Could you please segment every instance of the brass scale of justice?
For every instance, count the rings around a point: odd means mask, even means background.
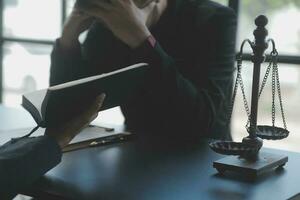
[[[248,116],[248,121],[246,125],[246,129],[249,135],[242,140],[242,142],[222,141],[214,141],[209,144],[210,148],[219,154],[230,155],[213,163],[213,167],[217,169],[220,174],[223,174],[228,171],[240,174],[250,178],[255,178],[271,170],[282,168],[288,160],[288,156],[274,154],[273,152],[262,150],[263,140],[280,140],[288,137],[289,133],[287,128],[281,95],[277,61],[278,53],[276,49],[274,39],[266,39],[268,32],[265,27],[268,22],[267,16],[261,15],[255,19],[256,28],[253,33],[255,38],[255,42],[252,42],[248,39],[244,40],[241,45],[240,51],[237,55],[237,73],[231,103],[229,107],[229,114],[228,125],[230,121],[238,88],[240,86],[242,92],[244,107]],[[272,78],[272,126],[262,125],[257,125],[258,101],[266,84],[271,72]],[[251,113],[250,112],[245,93],[243,81],[241,74],[242,66],[242,57],[244,45],[248,43],[253,51],[251,58],[254,65],[253,73],[252,86]],[[261,85],[260,84],[260,77],[261,65],[266,59],[265,53],[270,43],[272,46],[272,50],[270,54],[270,61]],[[284,128],[276,127],[275,124],[275,115],[276,111],[275,102],[275,97],[277,91],[279,101],[281,114]]]

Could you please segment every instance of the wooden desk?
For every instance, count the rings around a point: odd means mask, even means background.
[[[289,155],[289,161],[284,170],[272,172],[254,182],[241,181],[235,178],[224,178],[217,175],[215,170],[212,166],[212,162],[222,157],[209,149],[205,141],[192,144],[162,144],[140,140],[103,147],[99,147],[81,150],[64,154],[61,164],[49,172],[33,186],[32,191],[26,193],[33,193],[43,199],[48,199],[50,196],[57,199],[64,199],[97,200],[101,199],[108,200],[112,199],[133,200],[171,200],[220,199],[224,200],[244,199],[263,200],[267,199],[278,200],[286,199],[300,192],[300,175],[299,170],[300,158],[300,154],[276,150],[266,150]]]

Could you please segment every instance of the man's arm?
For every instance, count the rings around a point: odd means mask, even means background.
[[[61,160],[62,153],[61,149],[67,145],[80,131],[96,118],[106,95],[100,95],[91,106],[78,116],[74,117],[71,121],[59,127],[49,128],[46,129],[45,136],[37,137],[26,137],[14,139],[0,147],[0,199],[11,199],[19,192],[27,188],[48,171],[57,165]]]
[[[160,46],[159,41],[153,42],[154,38],[150,38],[137,48],[134,52],[134,56],[139,58],[137,62],[143,61],[149,63],[152,67],[152,74],[148,86],[154,90],[152,95],[160,97],[160,102],[167,102],[165,107],[170,107],[168,113],[173,112],[174,119],[166,118],[171,128],[173,123],[182,124],[184,132],[189,132],[196,130],[200,130],[199,127],[203,130],[211,130],[212,125],[218,120],[222,120],[225,123],[226,114],[224,108],[226,108],[231,91],[234,66],[236,23],[236,17],[233,11],[227,8],[221,7],[204,23],[199,23],[199,27],[195,27],[195,33],[181,37],[185,38],[189,36],[194,39],[190,45],[195,47],[193,52],[187,52],[187,54],[194,54],[190,60],[186,60],[178,63],[177,58],[172,57]],[[192,80],[185,77],[178,69],[187,69],[186,71],[193,72],[196,79]],[[210,133],[209,137],[223,137],[219,134],[213,135]],[[161,96],[167,98],[162,100]]]
[[[98,20],[102,20],[113,35],[133,50],[133,57],[139,57],[135,62],[148,62],[151,66],[152,71],[149,76],[149,88],[153,90],[152,96],[160,98],[153,101],[153,105],[141,105],[142,110],[148,107],[152,108],[157,107],[165,109],[159,111],[161,115],[157,117],[163,118],[163,113],[170,113],[163,119],[168,127],[173,127],[181,126],[185,132],[190,132],[193,130],[201,130],[210,131],[213,124],[217,121],[224,121],[225,116],[220,120],[218,119],[220,115],[224,115],[224,108],[226,104],[231,90],[235,50],[236,18],[232,10],[221,8],[204,19],[199,16],[199,21],[193,22],[193,27],[191,34],[188,30],[184,38],[191,38],[194,40],[188,44],[193,46],[187,53],[193,55],[182,63],[177,61],[178,58],[172,58],[160,45],[158,40],[153,46],[149,40],[145,40],[149,35],[149,30],[145,31],[147,18],[143,17],[144,10],[139,10],[133,5],[132,0],[127,1],[117,1],[112,5],[106,5],[102,2],[98,2],[99,8],[95,6],[94,10],[86,10],[85,12],[93,16]],[[178,70],[186,68],[194,73],[194,81],[186,77]],[[75,71],[79,72],[83,75],[89,71],[87,66],[82,66],[80,69],[75,67],[68,70],[71,74]],[[198,10],[196,15],[204,15],[208,11],[205,9],[211,9],[215,5],[204,5],[202,10]],[[64,76],[63,73],[58,74],[53,71],[52,76],[57,77]],[[99,41],[87,41],[92,45],[99,45]],[[153,119],[145,118],[144,122],[153,123]],[[101,10],[104,7],[112,12]],[[141,119],[131,120],[141,122]],[[134,37],[138,39],[132,43]],[[198,4],[193,7],[198,9]],[[137,117],[135,112],[132,116]],[[95,54],[101,55],[101,53],[97,52]],[[190,130],[185,130],[186,126]],[[183,23],[189,23],[189,20]],[[145,116],[140,116],[138,118],[142,118]],[[189,15],[192,13],[185,13]]]
[[[94,19],[84,13],[75,5],[73,10],[64,26],[62,34],[60,38],[56,40],[51,56],[50,81],[50,86],[55,85],[81,78],[85,76],[84,71],[79,71],[82,67],[86,65],[81,53],[81,46],[78,39],[81,33],[87,30],[94,23]]]
[[[49,170],[58,164],[61,160],[61,150],[57,142],[52,137],[48,136],[41,136],[41,137],[17,139],[13,139],[7,143],[0,147],[0,199],[11,199],[18,194],[16,193],[26,188],[25,187],[30,185]]]

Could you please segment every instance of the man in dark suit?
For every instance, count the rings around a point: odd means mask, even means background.
[[[232,88],[234,65],[236,25],[236,17],[232,9],[207,0],[159,0],[155,1],[111,0],[109,4],[107,1],[95,1],[88,6],[76,6],[64,28],[62,36],[57,41],[52,54],[52,59],[50,84],[53,85],[80,78],[107,72],[139,62],[150,63],[151,69],[148,74],[145,86],[138,96],[133,101],[120,105],[126,120],[125,122],[129,130],[137,132],[149,132],[163,138],[167,138],[186,140],[193,140],[197,138],[208,137],[222,139],[230,139],[230,133],[226,122],[228,105]],[[78,36],[87,29],[89,33],[83,44],[79,43]]]
[[[230,138],[226,122],[226,109],[231,91],[235,43],[236,20],[233,10],[207,0],[135,0],[111,0],[109,4],[105,1],[96,1],[91,6],[79,8],[75,7],[64,29],[62,36],[57,42],[53,51],[50,81],[52,85],[96,74],[107,72],[128,65],[139,62],[148,62],[151,67],[144,88],[134,100],[121,106],[128,128],[134,131],[156,133],[160,137],[168,137],[190,140],[201,137]],[[92,117],[98,111],[103,100],[103,96],[83,115],[63,127],[53,130],[47,130],[44,137],[15,139],[0,147],[0,199],[10,199],[19,191],[23,189],[61,161],[61,148],[67,144]],[[78,35],[89,28],[88,36],[83,45],[78,42]]]
[[[104,100],[105,96],[101,94],[93,104],[80,115],[60,127],[51,128],[47,128],[44,136],[36,137],[25,137],[13,139],[2,146],[0,146],[0,200],[8,200],[13,198],[20,192],[26,189],[49,170],[56,166],[61,160],[62,154],[61,149],[65,147],[80,131],[94,119],[95,119],[99,111]]]

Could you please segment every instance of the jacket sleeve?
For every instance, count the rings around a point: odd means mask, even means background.
[[[57,39],[51,54],[50,81],[51,86],[82,78],[107,72],[113,71],[127,64],[126,61],[127,56],[125,52],[129,52],[129,47],[122,43],[106,28],[100,23],[95,22],[90,28],[88,32],[87,36],[85,40],[82,44],[77,42],[72,49],[65,50],[61,47],[60,43],[60,39]]]
[[[84,77],[86,72],[82,71],[82,72],[79,71],[81,67],[82,66],[83,66],[85,61],[82,57],[81,52],[81,46],[79,42],[75,44],[73,49],[66,51],[61,48],[59,39],[57,39],[52,52],[51,55],[50,79],[50,86],[51,86],[59,84],[77,79],[81,77]]]
[[[159,101],[165,101],[171,109],[167,112],[173,112],[174,118],[170,119],[170,123],[182,124],[182,130],[186,132],[200,129],[210,130],[217,120],[221,120],[223,124],[225,123],[224,108],[228,102],[228,97],[231,93],[234,67],[235,45],[236,25],[236,17],[233,11],[229,9],[218,12],[205,23],[196,28],[196,36],[193,41],[196,47],[192,53],[197,52],[193,59],[196,61],[187,61],[181,62],[175,57],[171,57],[161,46],[158,40],[153,48],[149,42],[146,42],[137,49],[134,53],[144,62],[148,62],[151,66],[152,71],[149,80],[149,85],[156,90],[154,96],[166,97]],[[187,79],[184,74],[179,71],[183,68],[187,68],[199,78],[195,80]],[[201,38],[204,34],[207,38]],[[205,51],[201,50],[205,47]],[[186,129],[190,126],[190,130]]]
[[[25,189],[35,182],[39,178],[43,175],[49,170],[56,166],[61,160],[62,154],[60,148],[57,143],[54,139],[48,136],[42,136],[38,137],[33,137],[27,138],[13,139],[0,147],[0,199],[11,199],[21,191]]]

